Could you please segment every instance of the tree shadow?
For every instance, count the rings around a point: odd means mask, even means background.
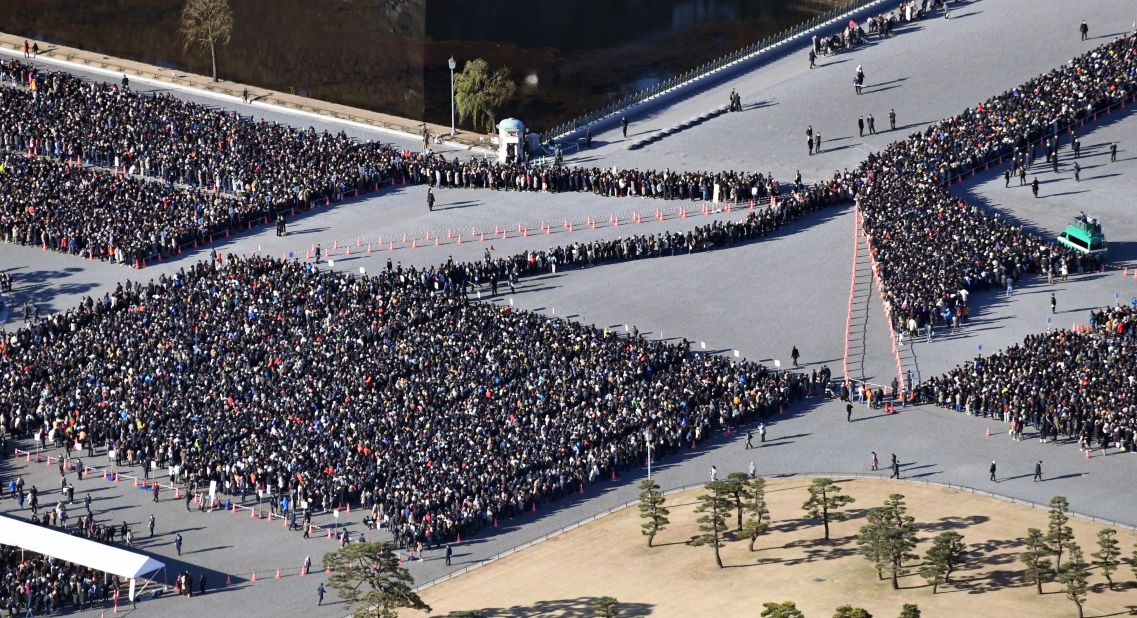
[[[959,530],[988,521],[989,517],[982,515],[972,515],[967,517],[949,516],[942,517],[938,521],[925,524],[917,524],[918,529],[928,532],[937,532],[953,530]]]
[[[530,605],[517,605],[509,607],[490,607],[478,609],[483,615],[505,618],[526,618],[542,616],[561,616],[567,618],[593,616],[595,604],[600,597],[580,597],[576,598],[540,601]],[[654,608],[653,604],[620,602],[618,606],[620,615],[633,616],[644,616],[651,615]],[[441,618],[444,614],[432,614]]]

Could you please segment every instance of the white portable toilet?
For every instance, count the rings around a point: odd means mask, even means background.
[[[513,118],[505,118],[497,126],[499,132],[498,147],[498,159],[500,164],[509,161],[525,162],[525,150],[522,145],[525,138],[525,130],[524,125],[520,120]]]

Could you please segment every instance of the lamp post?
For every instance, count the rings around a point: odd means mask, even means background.
[[[456,61],[452,55],[448,60],[448,66],[450,70],[451,117],[451,130],[450,135],[452,136],[456,135],[455,118],[455,99],[454,76],[454,71],[456,67]]]
[[[643,434],[647,447],[647,479],[650,480],[651,476],[652,451],[653,445],[652,441],[653,439],[653,431],[649,428],[644,430]]]

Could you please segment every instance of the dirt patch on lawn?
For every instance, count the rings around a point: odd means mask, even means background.
[[[480,610],[486,617],[591,616],[594,600],[608,595],[620,600],[621,616],[757,616],[763,602],[793,600],[808,618],[831,617],[838,606],[851,603],[880,618],[898,616],[904,603],[917,603],[926,618],[946,616],[993,616],[1070,617],[1078,614],[1057,583],[1046,583],[1043,596],[1024,582],[1018,557],[1028,527],[1046,528],[1047,511],[956,490],[899,482],[857,479],[842,481],[845,491],[856,499],[846,520],[831,524],[832,540],[824,543],[820,526],[803,518],[801,506],[807,497],[808,478],[770,479],[766,496],[774,521],[751,554],[745,540],[729,541],[722,551],[724,569],[715,566],[711,547],[693,547],[685,544],[696,532],[694,508],[697,490],[667,496],[671,526],[655,539],[655,548],[646,548],[637,509],[630,508],[424,591],[421,597],[433,607],[432,617],[460,610]],[[879,581],[873,567],[859,553],[855,538],[868,509],[880,505],[891,493],[902,493],[920,528],[918,554],[923,555],[935,534],[952,529],[963,535],[969,550],[965,564],[936,594],[915,571],[901,579],[901,590],[891,590],[888,580]],[[1137,588],[1129,564],[1137,534],[1120,528],[1118,537],[1126,563],[1113,575],[1118,590],[1109,591],[1098,567],[1093,568],[1085,616],[1122,616],[1137,608]],[[1087,559],[1097,550],[1096,535],[1103,525],[1075,518],[1071,525]]]

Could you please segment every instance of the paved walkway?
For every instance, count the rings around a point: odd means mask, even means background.
[[[726,116],[632,154],[613,142],[577,159],[590,165],[633,165],[688,169],[757,168],[785,179],[800,166],[807,180],[856,162],[897,135],[855,138],[855,115],[873,110],[879,127],[887,126],[887,108],[895,107],[906,130],[936,120],[1061,63],[1090,44],[1076,40],[1082,10],[1095,36],[1124,31],[1132,22],[1127,2],[1094,0],[1072,6],[1059,0],[981,0],[961,4],[952,20],[921,22],[892,40],[830,61],[829,68],[809,72],[802,58],[788,58],[658,114],[685,117],[737,87],[747,103],[766,99],[778,103]],[[614,265],[529,280],[514,298],[514,305],[608,326],[635,324],[645,336],[681,337],[707,343],[708,352],[739,349],[745,357],[762,360],[784,359],[792,344],[801,348],[805,361],[839,367],[852,240],[851,208],[824,212],[768,239],[727,251]],[[1061,492],[1080,512],[1137,524],[1137,497],[1125,490],[1137,469],[1137,459],[1127,454],[1084,461],[1075,447],[1009,441],[1001,425],[926,407],[887,417],[860,410],[858,423],[846,424],[841,404],[817,401],[794,409],[772,425],[768,445],[757,451],[742,450],[743,437],[735,436],[657,465],[660,484],[668,487],[703,482],[712,463],[722,472],[745,469],[752,458],[763,474],[865,471],[872,449],[884,460],[894,451],[906,465],[904,475],[995,490],[1004,495],[1041,502]],[[617,200],[577,194],[552,196],[455,190],[440,192],[441,213],[426,214],[420,191],[398,187],[372,198],[335,206],[290,223],[291,236],[278,239],[269,230],[228,238],[222,249],[241,253],[303,251],[311,244],[369,236],[476,228],[526,221],[553,221],[679,205],[648,200]],[[217,573],[245,571],[298,563],[309,553],[315,562],[328,543],[304,542],[280,530],[223,515],[183,515],[178,504],[162,504],[157,518],[187,529],[202,552],[187,556],[185,564]],[[64,309],[84,294],[101,293],[122,278],[148,278],[183,267],[193,255],[140,272],[28,248],[0,245],[0,264],[15,275],[17,303],[29,298]],[[995,171],[957,188],[1046,229],[1055,223],[1041,214],[1064,209],[1110,207],[1107,233],[1120,258],[1129,259],[1136,231],[1123,209],[1132,188],[1130,161],[1103,168],[1081,188],[1056,177],[1053,192],[1088,191],[1054,198],[1039,210],[992,183]],[[979,295],[977,321],[964,334],[916,345],[923,375],[932,375],[972,356],[981,342],[988,352],[1044,328],[1047,306],[1037,285],[1002,301],[997,295]],[[465,540],[456,551],[455,570],[532,540],[633,498],[639,475],[631,475],[504,526],[495,533]],[[223,594],[192,601],[159,601],[142,615],[178,615],[209,610],[262,612],[267,600],[285,613],[307,613],[317,579],[296,579],[240,587],[262,594]],[[1111,273],[1076,277],[1058,288],[1060,309],[1076,309],[1137,292],[1137,282]],[[497,252],[564,242],[566,234],[395,251],[391,259],[419,263],[477,256],[492,244]],[[141,493],[92,483],[116,518],[143,522],[151,509]],[[1128,112],[1083,138],[1084,145],[1117,138],[1125,146],[1137,143],[1137,124]],[[831,151],[809,160],[800,141],[807,121],[822,131]],[[866,359],[867,373],[886,375],[891,361],[887,342],[878,336]],[[58,486],[51,470],[8,460],[0,471],[23,470],[44,487]],[[447,572],[438,556],[410,567],[418,582],[426,582]],[[855,99],[848,82],[857,63],[863,63],[874,92]],[[353,255],[335,268],[379,268],[388,255]],[[1008,478],[988,487],[985,467],[995,458]],[[1051,480],[1037,485],[1024,477],[1039,458]],[[587,232],[605,238],[629,234],[629,226]],[[233,101],[179,90],[230,108]],[[363,131],[332,118],[319,125]],[[172,550],[163,539],[152,550],[167,558]],[[681,223],[673,219],[661,225],[675,230]]]

